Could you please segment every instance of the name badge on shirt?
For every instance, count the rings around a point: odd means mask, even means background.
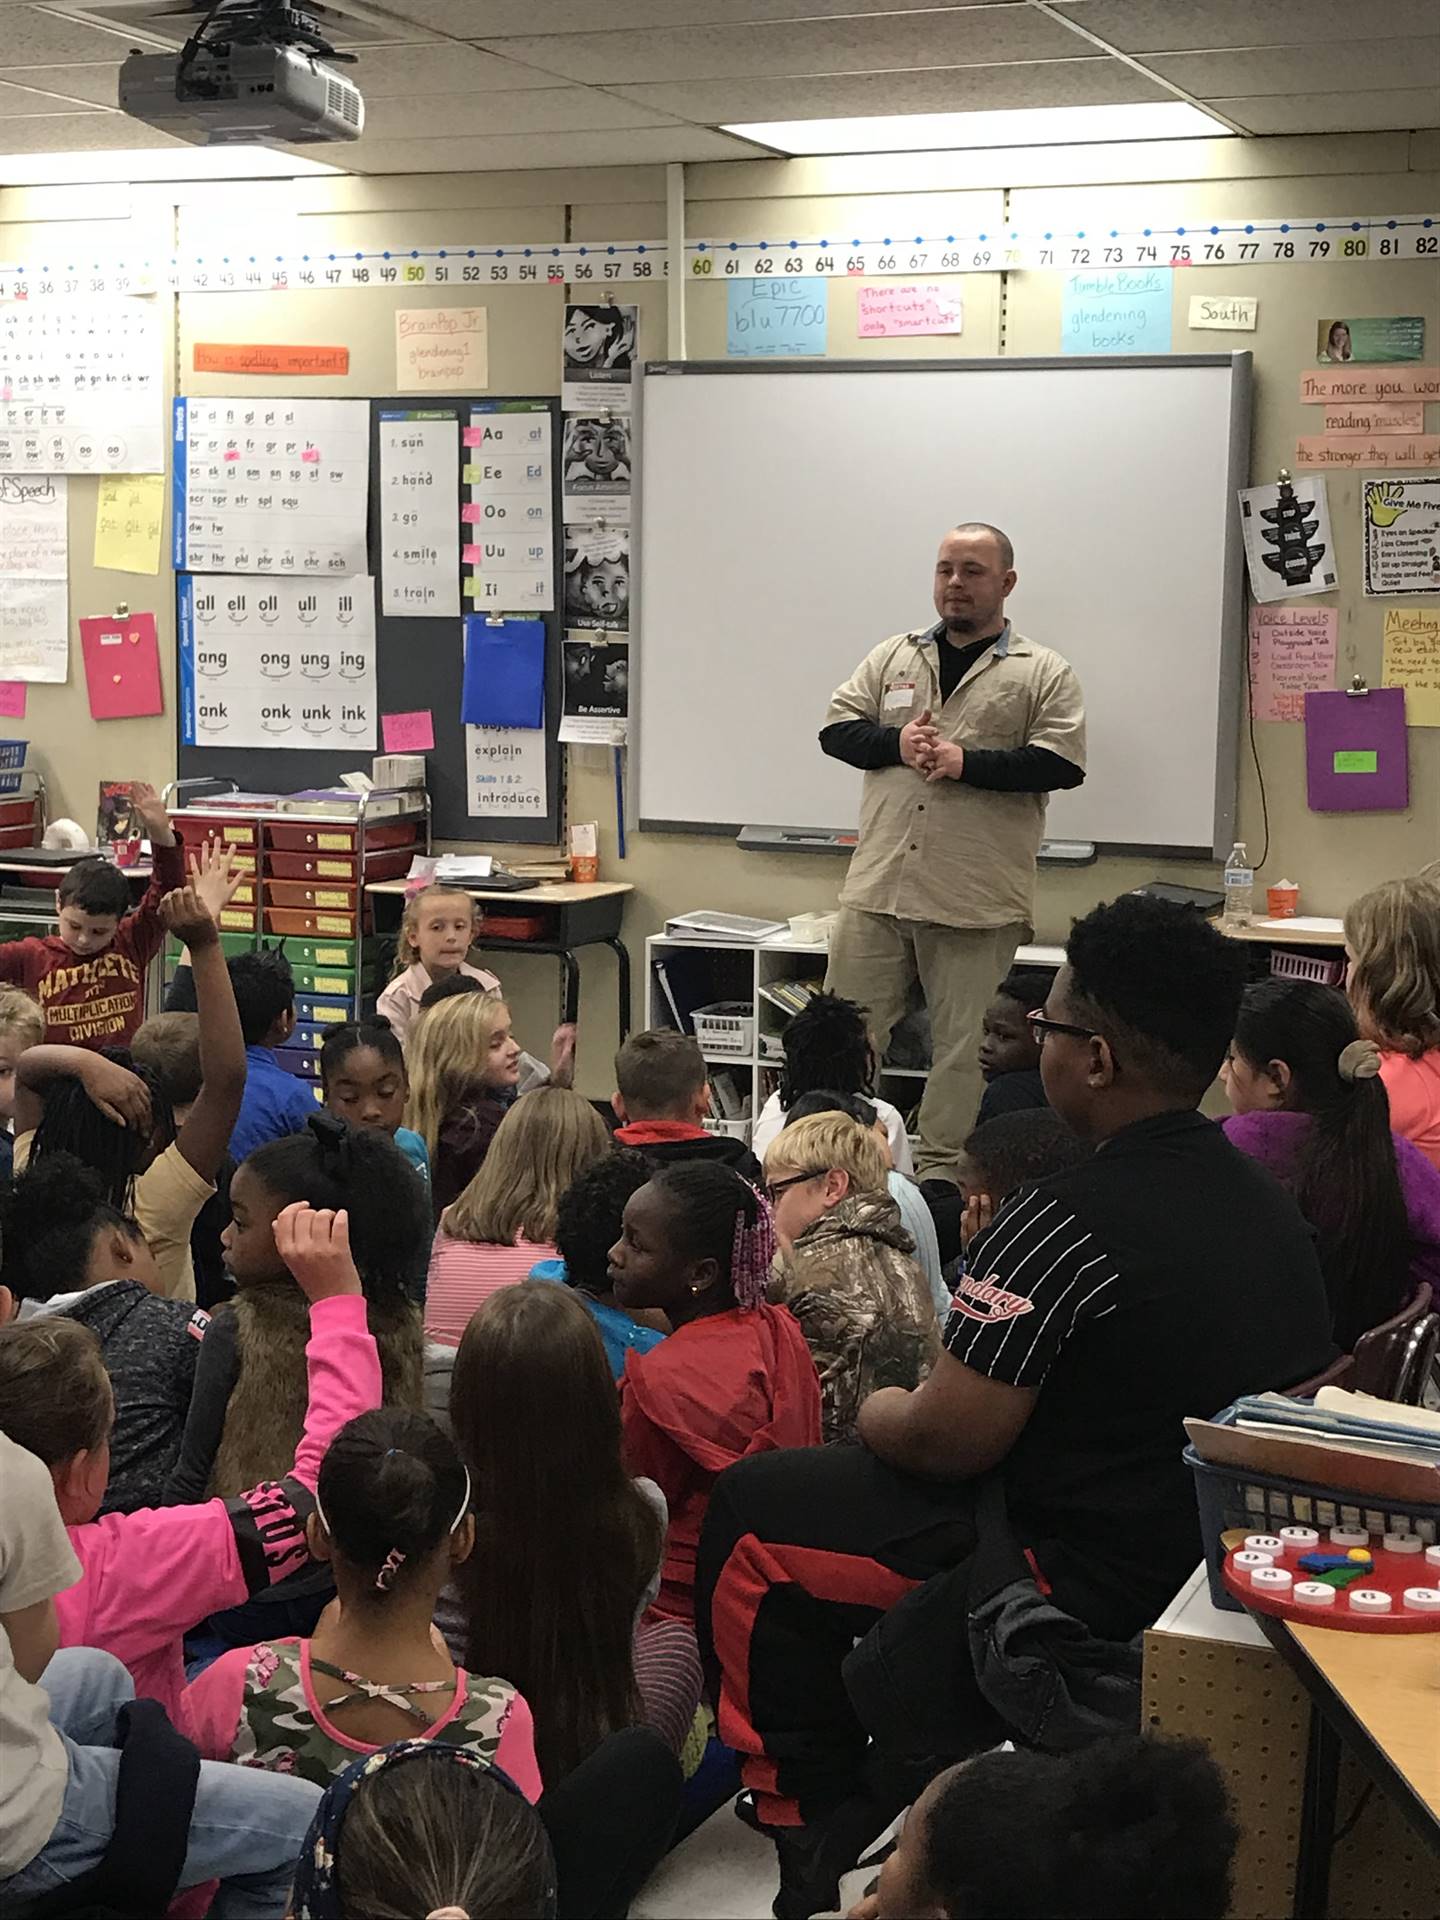
[[[885,712],[911,707],[917,683],[913,680],[890,683],[885,689],[882,707]]]

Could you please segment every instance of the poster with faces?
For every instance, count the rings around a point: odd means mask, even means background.
[[[377,747],[374,582],[363,575],[323,581],[235,576],[186,576],[179,582],[179,670],[183,745],[205,747],[350,748],[370,752]]]
[[[627,414],[602,414],[598,416],[572,416],[565,419],[562,453],[563,510],[566,521],[584,521],[602,511],[614,511],[619,518],[629,518],[632,466],[632,420]]]
[[[631,536],[628,525],[567,525],[565,529],[564,583],[564,610],[567,627],[625,633],[629,630]]]
[[[570,744],[624,745],[628,734],[629,682],[629,642],[624,638],[612,639],[609,635],[596,632],[569,633],[563,645],[563,709],[558,738]]]
[[[562,404],[565,413],[629,412],[638,339],[638,309],[635,305],[605,304],[567,304],[563,337]]]

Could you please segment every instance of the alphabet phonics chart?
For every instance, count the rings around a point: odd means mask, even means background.
[[[492,409],[473,409],[464,436],[466,463],[461,476],[470,498],[461,508],[464,536],[465,596],[477,611],[495,612],[548,611],[554,608],[554,523],[551,424],[549,411],[523,409],[501,402]]]
[[[377,745],[374,582],[362,575],[321,581],[235,576],[184,577],[179,584],[181,739],[184,746],[374,749]]]
[[[164,421],[160,315],[150,300],[132,298],[88,301],[77,299],[29,304],[11,300],[0,304],[0,472],[63,473],[71,471],[149,473],[164,472]]]
[[[459,616],[459,529],[455,513],[459,468],[459,427],[454,409],[386,412],[380,416],[379,453],[382,613],[430,617]]]
[[[177,399],[174,404],[174,567],[179,571],[348,577],[365,572],[369,445],[368,405],[363,400]]]

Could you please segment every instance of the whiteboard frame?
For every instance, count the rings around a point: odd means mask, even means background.
[[[1238,807],[1238,775],[1247,673],[1245,559],[1236,494],[1249,483],[1254,357],[1249,350],[1210,354],[1057,356],[871,360],[842,359],[729,361],[673,360],[646,362],[634,393],[634,430],[643,448],[643,396],[650,380],[690,375],[748,377],[803,374],[950,373],[1111,368],[1229,367],[1231,375],[1226,467],[1227,507],[1222,562],[1222,617],[1216,715],[1216,757],[1212,838],[1210,846],[1096,842],[1097,852],[1115,855],[1223,859],[1234,844]],[[632,826],[648,832],[735,838],[745,827],[786,825],[768,822],[696,822],[649,817],[639,813],[639,773],[629,781]],[[631,756],[644,756],[640,678],[644,672],[643,606],[634,605],[641,570],[632,555],[632,639],[638,635],[640,647],[632,648],[629,747]],[[638,460],[633,505],[636,544],[644,540],[644,459]]]

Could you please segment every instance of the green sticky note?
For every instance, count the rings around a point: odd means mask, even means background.
[[[471,486],[478,484],[480,479],[480,470],[478,466],[472,464],[468,464],[463,467],[461,476],[463,484]]]
[[[1378,769],[1378,754],[1376,750],[1342,750],[1333,753],[1333,773],[1338,774],[1375,774]]]

